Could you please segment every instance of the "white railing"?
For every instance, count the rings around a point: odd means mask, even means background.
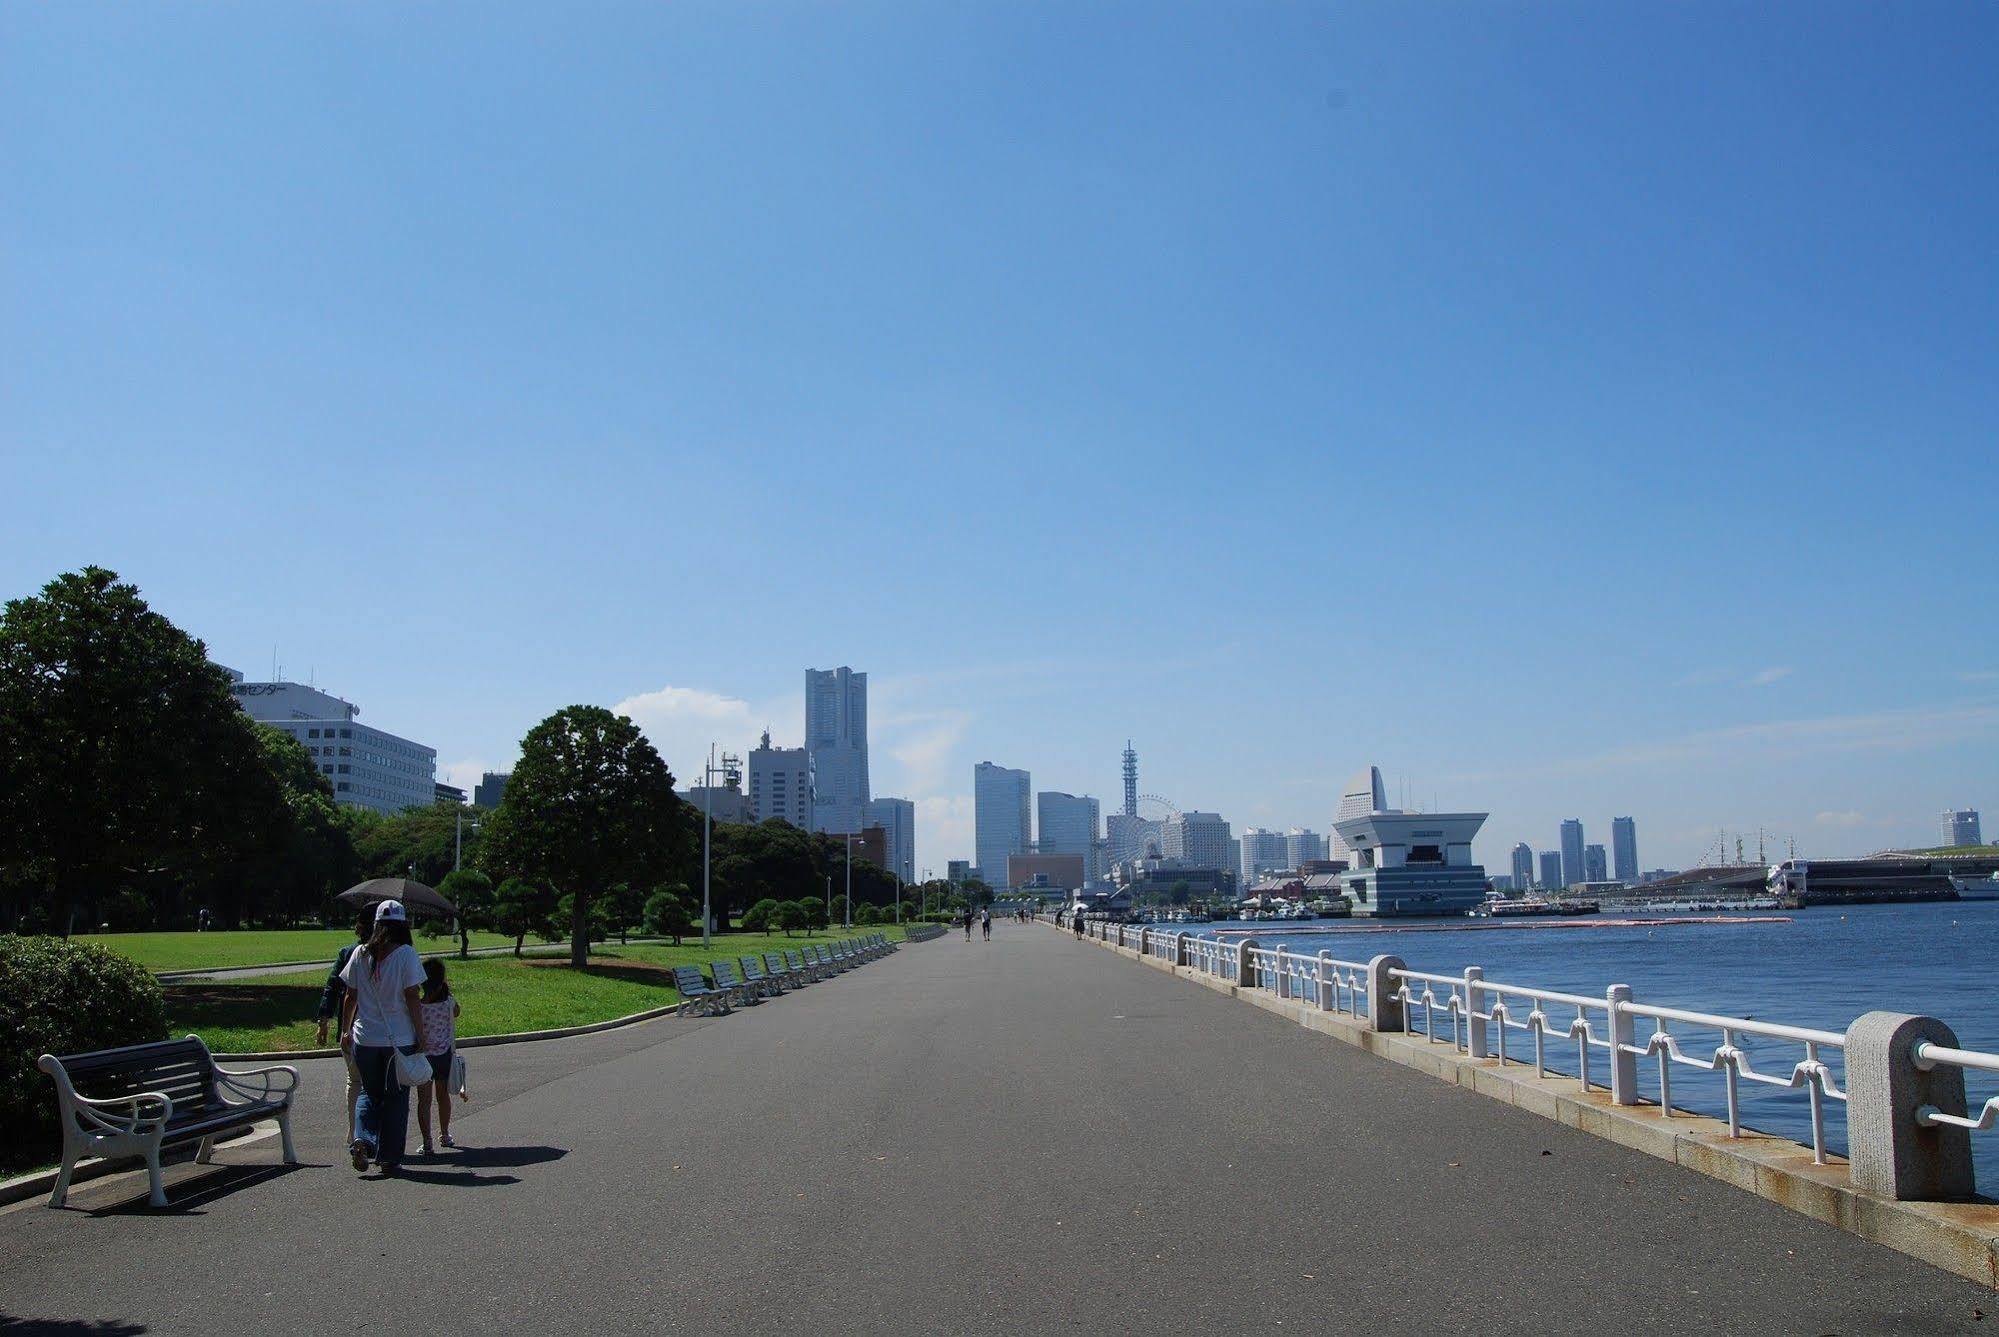
[[[1968,1073],[1975,1072],[1999,1076],[1999,1056],[1921,1042],[1915,1048],[1915,1063],[1920,1070],[1929,1071],[1940,1065],[1954,1066]],[[1971,1131],[1987,1131],[1999,1124],[1999,1095],[1986,1100],[1977,1115],[1958,1116],[1946,1113],[1928,1105],[1919,1109],[1916,1117],[1919,1124],[1926,1127],[1942,1125],[1961,1127]]]

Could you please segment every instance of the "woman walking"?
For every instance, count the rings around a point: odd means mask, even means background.
[[[377,905],[373,930],[366,945],[352,954],[342,973],[347,987],[343,1002],[342,1035],[361,1077],[362,1092],[356,1108],[356,1131],[348,1149],[356,1171],[365,1171],[372,1159],[386,1175],[394,1173],[402,1159],[408,1119],[409,1091],[398,1079],[394,1063],[398,1052],[415,1054],[421,1023],[422,963],[412,944],[404,905],[392,898]]]
[[[431,1106],[435,1100],[440,1145],[447,1148],[455,1147],[450,1131],[451,1097],[449,1089],[455,1044],[455,1024],[460,1008],[447,983],[442,960],[432,959],[424,962],[425,982],[422,989],[420,1010],[423,1051],[430,1063],[432,1079],[418,1088],[418,1116],[423,1156],[433,1155]]]

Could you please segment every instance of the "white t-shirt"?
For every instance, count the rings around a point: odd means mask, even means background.
[[[357,1002],[353,1035],[355,1046],[402,1047],[415,1043],[415,1036],[404,990],[422,985],[425,976],[419,955],[412,946],[398,945],[372,970],[374,963],[364,946],[352,953],[342,975]]]

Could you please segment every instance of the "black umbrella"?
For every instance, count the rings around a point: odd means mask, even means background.
[[[448,919],[457,915],[456,907],[428,885],[410,879],[396,878],[380,878],[361,882],[334,897],[337,902],[357,907],[373,906],[390,899],[400,901],[411,916],[427,914]]]

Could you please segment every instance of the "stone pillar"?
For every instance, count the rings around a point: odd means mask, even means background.
[[[1613,1047],[1610,1052],[1610,1087],[1613,1103],[1620,1105],[1636,1105],[1639,1100],[1637,1082],[1637,1056],[1626,1051],[1626,1047],[1634,1043],[1635,1030],[1632,1015],[1621,1007],[1632,999],[1629,985],[1611,985],[1605,995],[1609,1015],[1608,1038]]]
[[[1260,946],[1253,937],[1246,937],[1239,943],[1239,969],[1237,982],[1240,987],[1255,987],[1257,981],[1255,968],[1252,959],[1252,952]]]
[[[1175,940],[1175,948],[1172,960],[1174,965],[1182,967],[1189,965],[1189,955],[1188,942],[1192,934],[1182,931],[1177,934]]]
[[[1140,929],[1138,944],[1138,951],[1141,956],[1149,956],[1152,933],[1150,926]]]
[[[1926,1108],[1961,1117],[1966,1114],[1967,1104],[1963,1070],[1948,1064],[1925,1070],[1916,1063],[1916,1048],[1924,1042],[1946,1048],[1959,1047],[1952,1028],[1937,1018],[1874,1010],[1855,1020],[1846,1031],[1845,1064],[1851,1183],[1859,1189],[1898,1200],[1961,1201],[1974,1195],[1974,1176],[1969,1131],[1957,1126],[1919,1124],[1917,1114]]]
[[[1383,954],[1370,958],[1367,967],[1369,1029],[1376,1032],[1402,1033],[1406,1028],[1404,1003],[1398,994],[1402,983],[1389,972],[1406,968],[1404,962],[1399,956]]]
[[[1466,1038],[1468,1057],[1479,1059],[1489,1057],[1487,1022],[1477,1015],[1479,1008],[1478,998],[1474,986],[1483,979],[1482,967],[1468,966],[1463,971]]]
[[[1332,1011],[1335,1006],[1335,991],[1330,952],[1323,949],[1317,956],[1318,970],[1317,1005],[1321,1010]]]

